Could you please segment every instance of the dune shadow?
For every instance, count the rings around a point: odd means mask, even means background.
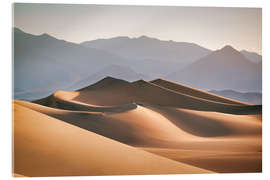
[[[127,144],[136,142],[136,138],[129,132],[132,132],[132,127],[125,123],[115,120],[111,118],[105,117],[101,114],[92,114],[85,112],[67,112],[63,113],[49,113],[48,115],[63,121],[81,128],[95,133],[114,140]],[[121,131],[117,130],[121,129]]]
[[[137,105],[134,103],[125,104],[121,105],[113,106],[98,106],[90,104],[82,103],[78,101],[68,100],[58,98],[53,96],[50,96],[46,98],[43,100],[35,101],[31,102],[34,103],[49,107],[66,110],[77,111],[81,111],[100,112],[113,112],[118,113],[127,111],[132,110],[137,108]]]
[[[233,133],[233,130],[228,127],[224,124],[218,121],[213,118],[205,117],[195,114],[173,108],[160,107],[149,107],[153,110],[159,113],[165,117],[179,128],[185,131],[186,132],[196,136],[207,137],[225,136]]]

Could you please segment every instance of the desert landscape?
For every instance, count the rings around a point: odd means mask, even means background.
[[[13,42],[13,90],[12,95],[13,129],[13,169],[12,173],[14,177],[88,176],[171,174],[253,173],[262,172],[262,70],[261,33],[261,8],[184,7],[154,6],[137,6],[74,4],[55,4],[15,3],[13,7],[14,24],[12,28]]]
[[[107,77],[94,84],[76,91],[58,91],[48,97],[31,102],[13,100],[14,122],[14,173],[25,176],[47,176],[110,175],[139,174],[173,174],[190,173],[261,172],[262,168],[262,128],[261,105],[250,105],[161,79],[149,82],[142,80],[130,82],[111,77]]]

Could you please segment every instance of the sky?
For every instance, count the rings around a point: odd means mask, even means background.
[[[110,38],[118,36],[128,36],[132,38],[144,35],[162,40],[171,40],[179,42],[191,42],[213,50],[219,49],[229,44],[238,50],[243,50],[243,49],[261,54],[262,32],[262,10],[259,8],[227,8],[207,7],[153,6],[131,6],[105,5],[43,4],[36,4],[16,3],[13,9],[13,26],[19,28],[28,33],[39,35],[40,34],[47,33],[59,39],[63,39],[67,41],[78,43],[85,41],[103,38]]]

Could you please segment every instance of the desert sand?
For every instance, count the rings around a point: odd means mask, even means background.
[[[149,82],[141,80],[134,82],[130,82],[108,77],[96,83],[77,91],[58,91],[48,97],[32,102],[14,100],[14,173],[24,176],[65,176],[88,175],[113,175],[136,174],[163,174],[241,172],[262,172],[262,118],[260,105],[251,105],[164,80],[160,79]]]

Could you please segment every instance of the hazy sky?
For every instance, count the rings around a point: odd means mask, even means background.
[[[109,38],[117,36],[122,36],[137,37],[144,35],[157,38],[163,40],[172,40],[181,42],[192,42],[213,50],[219,49],[228,44],[239,50],[245,49],[251,51],[261,54],[262,18],[261,9],[257,8],[211,8],[177,7],[145,6],[132,6],[78,5],[48,4],[14,4],[14,26],[20,28],[27,33],[38,34],[47,33],[60,39],[78,43],[84,41],[102,38]]]

